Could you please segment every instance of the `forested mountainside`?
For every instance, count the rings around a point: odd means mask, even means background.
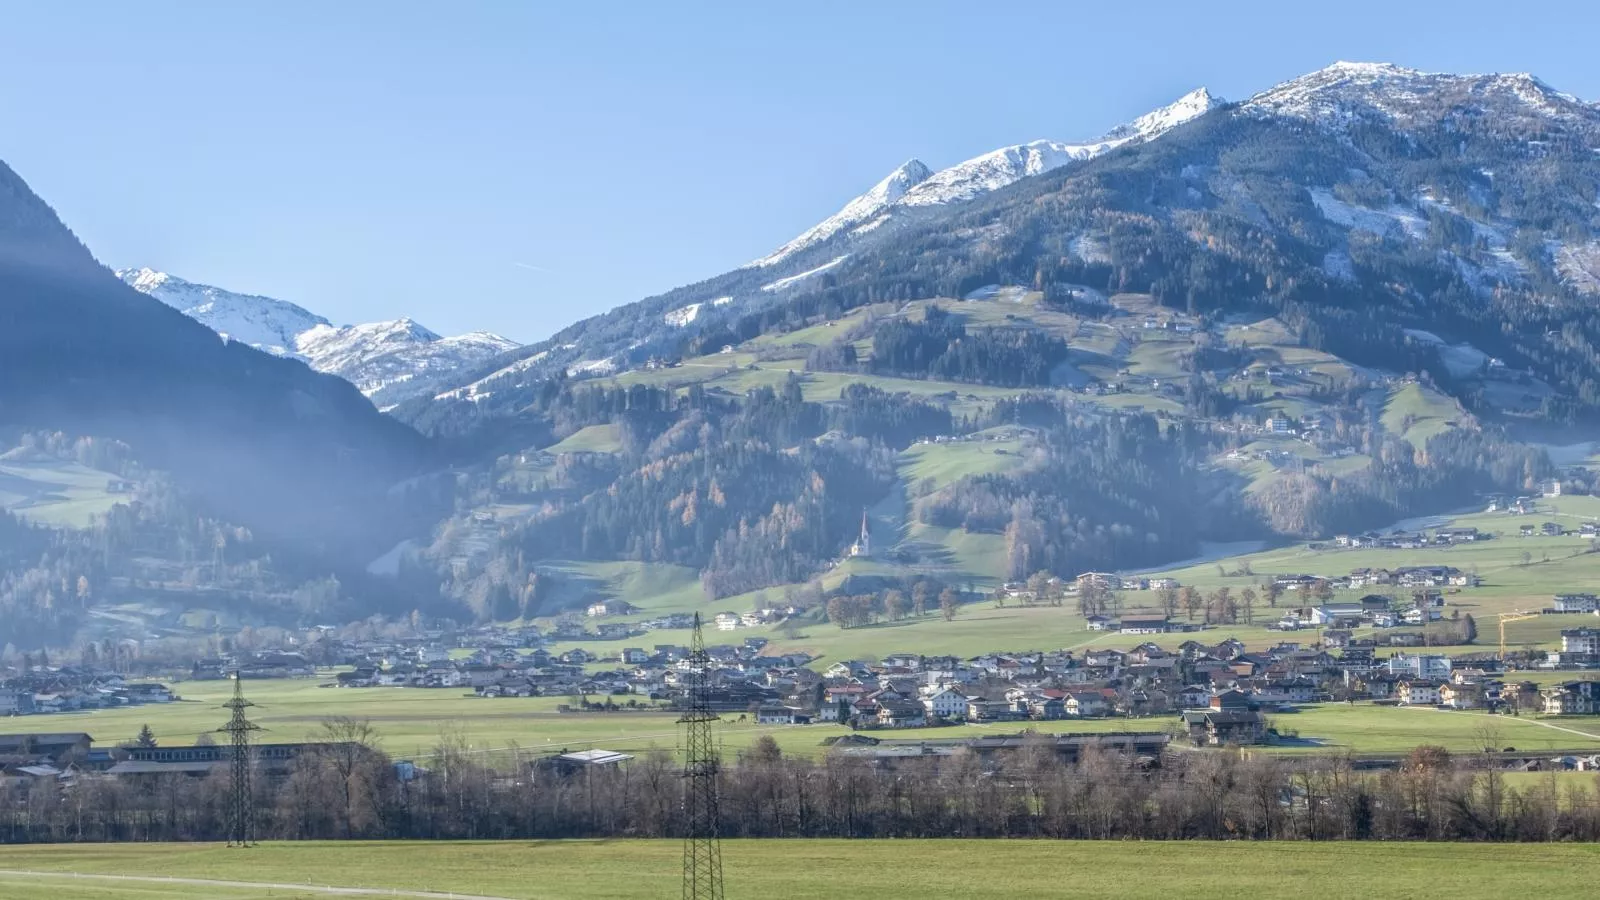
[[[747,267],[586,321],[527,351],[521,363],[464,379],[474,395],[571,369],[577,374],[627,369],[655,356],[685,355],[719,340],[748,339],[774,325],[874,301],[963,296],[987,284],[1019,284],[1060,296],[1122,291],[1150,292],[1165,306],[1205,313],[1280,312],[1308,345],[1404,371],[1396,356],[1454,380],[1451,391],[1475,407],[1494,400],[1498,391],[1471,378],[1492,358],[1540,379],[1523,405],[1565,419],[1600,400],[1593,372],[1591,299],[1600,289],[1600,243],[1596,236],[1600,111],[1526,76],[1438,76],[1384,65],[1339,64],[1181,123],[1156,136],[956,202],[922,206],[890,226],[816,243],[774,267]],[[438,412],[419,402],[401,415],[420,420]],[[1442,340],[1406,334],[1409,327]]]
[[[1507,439],[1507,424],[1583,422],[1599,402],[1592,307],[1600,112],[1527,76],[1439,76],[1381,65],[1339,64],[1228,107],[1211,104],[1154,135],[940,204],[921,205],[874,229],[822,229],[778,257],[582,323],[518,361],[395,413],[467,454],[494,447],[498,476],[479,483],[477,502],[512,504],[497,527],[504,550],[455,569],[448,581],[478,609],[541,609],[505,601],[545,557],[669,563],[692,568],[713,597],[799,582],[826,572],[970,582],[1151,564],[1196,552],[1201,538],[1277,538],[1372,527],[1486,492],[1527,490],[1559,473],[1542,454]],[[891,556],[841,562],[858,536],[862,506],[887,533]],[[905,167],[863,199],[895,204],[932,175]],[[789,404],[766,430],[748,417]]]
[[[170,471],[170,501],[95,514],[88,533],[124,529],[103,577],[151,580],[128,569],[136,548],[158,544],[182,580],[282,625],[410,612],[482,621],[561,615],[626,579],[695,598],[761,603],[775,592],[822,617],[829,594],[896,589],[925,598],[947,587],[974,591],[1035,574],[1138,569],[1199,555],[1209,542],[1316,538],[1461,506],[1483,494],[1591,490],[1593,477],[1513,438],[1525,424],[1557,430],[1593,422],[1600,393],[1593,294],[1600,292],[1600,111],[1526,76],[1437,76],[1382,65],[1339,64],[1230,106],[1200,92],[1092,143],[1009,147],[940,172],[908,164],[831,219],[762,261],[574,325],[551,340],[453,373],[382,417],[348,385],[229,342],[114,280],[35,199],[12,205],[5,277],[18,287],[4,312],[33,336],[4,389],[5,419],[46,430],[4,445],[103,473],[103,439],[133,446],[140,472]],[[41,610],[64,590],[79,531],[40,532],[50,512],[12,503],[25,556],[47,555],[8,608]],[[268,552],[267,535],[295,530],[339,543],[340,578]],[[36,614],[56,640],[82,619]],[[449,467],[392,487],[431,456]]]

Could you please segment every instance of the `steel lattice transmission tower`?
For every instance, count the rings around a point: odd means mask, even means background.
[[[251,784],[250,733],[261,729],[245,717],[245,710],[256,705],[244,697],[242,686],[242,673],[236,670],[233,675],[234,685],[233,697],[222,705],[233,712],[229,723],[217,731],[228,733],[231,738],[231,779],[229,803],[228,846],[247,847],[253,844],[253,828],[254,799]]]
[[[710,659],[705,647],[700,616],[696,612],[686,674],[686,709],[679,721],[684,727],[686,759],[683,773],[686,832],[683,850],[682,900],[723,900],[724,895],[720,843],[720,818],[718,794],[719,753],[714,741],[712,723],[719,719],[710,708]]]

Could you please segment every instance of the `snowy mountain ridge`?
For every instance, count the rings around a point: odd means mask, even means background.
[[[444,338],[407,317],[391,321],[339,326],[292,303],[259,295],[243,294],[192,282],[147,267],[120,270],[116,274],[128,285],[181,311],[225,337],[275,355],[299,359],[315,370],[345,379],[380,406],[388,407],[412,396],[427,394],[437,381],[521,346],[514,341],[482,331]]]
[[[892,216],[908,208],[938,206],[966,202],[1030,176],[1041,174],[1075,161],[1092,158],[1123,145],[1154,138],[1225,103],[1202,87],[1169,104],[1117,127],[1095,141],[1073,143],[1042,140],[1000,148],[934,173],[919,160],[909,160],[865,193],[848,202],[841,210],[764,257],[749,264],[745,268],[770,267],[846,233],[865,233],[889,221]]]
[[[116,271],[117,276],[137,290],[158,299],[197,320],[226,338],[280,356],[295,356],[297,336],[315,328],[331,326],[328,320],[292,303],[258,295],[241,294],[206,285],[193,283],[169,274],[143,267]]]
[[[1585,130],[1600,128],[1600,109],[1564,92],[1558,91],[1531,74],[1460,74],[1427,72],[1391,64],[1342,61],[1274,86],[1251,97],[1239,107],[1244,114],[1274,115],[1305,120],[1338,131],[1358,122],[1375,121],[1406,127],[1493,113],[1496,127],[1512,132],[1526,125],[1538,130],[1557,125],[1576,125]]]

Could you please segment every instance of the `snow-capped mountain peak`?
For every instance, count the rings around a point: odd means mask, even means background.
[[[839,212],[809,229],[768,256],[751,263],[752,268],[770,266],[800,251],[825,241],[840,233],[858,228],[866,228],[909,191],[929,178],[933,172],[918,159],[911,159],[897,168],[867,192],[851,200]]]
[[[169,274],[146,267],[118,270],[117,276],[132,287],[173,307],[206,325],[224,337],[276,355],[293,355],[297,336],[310,329],[330,325],[327,320],[291,303],[264,296],[241,294],[206,285],[193,283]]]
[[[1578,125],[1589,130],[1600,126],[1595,107],[1552,88],[1531,74],[1456,74],[1428,72],[1387,63],[1340,61],[1324,68],[1274,86],[1250,98],[1241,107],[1247,114],[1297,117],[1336,131],[1364,119],[1401,125],[1434,124],[1447,115],[1463,122],[1463,114],[1474,109],[1486,114],[1477,118],[1494,120],[1494,127],[1510,132],[1525,123]]]
[[[1208,89],[1202,86],[1190,92],[1171,104],[1141,116],[1130,122],[1112,129],[1103,139],[1129,139],[1153,137],[1196,118],[1225,103],[1222,99],[1210,93]]]
[[[300,359],[316,370],[346,379],[379,404],[392,405],[414,395],[428,394],[436,381],[520,346],[515,342],[489,332],[477,331],[454,337],[443,337],[407,316],[388,321],[339,326],[296,305],[269,297],[236,293],[186,280],[148,268],[119,270],[118,276],[132,287],[182,311],[226,337],[276,355]]]
[[[1202,87],[1169,104],[1113,129],[1097,140],[1075,143],[1041,140],[997,149],[935,173],[916,159],[904,164],[868,192],[852,200],[842,210],[747,267],[766,267],[778,264],[799,253],[841,237],[865,234],[912,208],[965,202],[1026,177],[1041,174],[1074,161],[1091,158],[1125,144],[1151,139],[1224,103]]]

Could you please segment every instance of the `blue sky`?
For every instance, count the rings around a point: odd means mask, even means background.
[[[1012,142],[1090,137],[1201,85],[1232,100],[1339,59],[1387,61],[1438,71],[1529,71],[1586,100],[1600,99],[1600,68],[1592,63],[1600,3],[1545,3],[1524,14],[1501,2],[1315,4],[1245,3],[565,3],[106,3],[5,3],[0,42],[0,153],[110,266],[150,265],[199,281],[286,298],[341,322],[411,316],[444,333],[484,328],[532,342],[579,318],[729,269],[768,252],[914,156],[937,168]]]

